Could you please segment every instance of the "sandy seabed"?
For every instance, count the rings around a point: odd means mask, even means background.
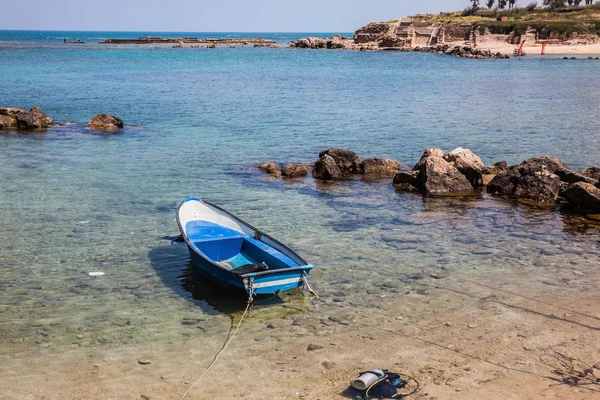
[[[560,353],[580,372],[588,365],[600,367],[600,286],[593,265],[556,269],[540,277],[531,267],[515,265],[510,271],[502,268],[491,272],[476,269],[447,275],[416,269],[420,279],[384,282],[378,290],[368,292],[358,298],[344,297],[312,299],[303,311],[291,314],[284,318],[273,318],[259,307],[244,321],[238,334],[214,366],[185,399],[338,399],[355,398],[347,390],[350,379],[363,369],[385,368],[416,378],[422,386],[413,399],[600,399],[600,384],[581,380],[578,385],[567,385],[557,370],[569,372]],[[3,400],[43,399],[179,399],[210,363],[237,322],[238,314],[233,320],[222,315],[218,329],[223,335],[205,335],[195,326],[181,325],[181,339],[112,348],[74,346],[67,350],[36,347],[16,355],[7,355],[10,349],[2,349],[0,396]],[[313,282],[318,290],[318,274]],[[595,376],[600,377],[600,370],[594,370]],[[361,302],[368,303],[368,312]]]

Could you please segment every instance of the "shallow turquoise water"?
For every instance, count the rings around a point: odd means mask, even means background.
[[[362,156],[394,157],[407,167],[416,162],[425,147],[469,147],[487,163],[507,159],[511,164],[539,154],[554,154],[576,169],[600,164],[600,87],[598,62],[553,59],[465,60],[428,54],[247,48],[190,49],[84,46],[69,46],[24,35],[15,44],[15,33],[0,32],[0,105],[28,108],[37,104],[58,122],[75,122],[43,133],[0,134],[0,350],[11,355],[22,344],[37,346],[123,344],[179,337],[180,320],[201,310],[211,316],[222,311],[223,295],[194,274],[184,245],[172,245],[161,237],[176,234],[175,208],[188,195],[198,195],[224,207],[295,248],[317,267],[312,284],[325,296],[359,296],[397,279],[417,267],[459,272],[475,268],[505,269],[538,268],[542,276],[547,269],[598,268],[598,227],[580,217],[518,205],[481,195],[470,199],[429,199],[394,191],[389,182],[348,181],[326,186],[308,180],[286,183],[260,175],[255,168],[260,161],[314,161],[319,151],[335,146],[350,148]],[[123,117],[128,127],[118,135],[97,135],[84,128],[88,120],[103,111]],[[91,278],[89,271],[104,271],[105,277]],[[373,299],[360,302],[363,307],[377,307]]]

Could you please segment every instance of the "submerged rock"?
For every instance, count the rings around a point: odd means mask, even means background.
[[[484,169],[484,165],[481,159],[470,150],[459,147],[442,157],[451,164],[470,181],[473,187],[478,187],[482,185],[482,174]]]
[[[124,123],[120,118],[104,113],[97,115],[89,121],[88,126],[89,128],[97,130],[110,131],[114,131],[124,128]]]
[[[269,174],[275,175],[279,175],[280,174],[280,170],[275,162],[264,162],[258,166],[258,170],[259,169]]]
[[[288,178],[303,177],[307,175],[309,171],[308,167],[295,164],[289,164],[285,166],[284,166],[281,171],[281,175],[286,178]]]
[[[576,182],[568,187],[563,193],[563,197],[571,203],[585,210],[597,212],[600,211],[600,188],[586,182]]]
[[[359,166],[359,170],[364,174],[370,177],[375,177],[379,178],[384,177],[392,177],[399,172],[401,168],[400,163],[394,160],[389,159],[385,158],[367,158],[362,160]]]

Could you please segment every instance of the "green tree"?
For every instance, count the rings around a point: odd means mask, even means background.
[[[508,0],[509,9],[514,9],[515,4],[516,2],[516,0]]]
[[[503,9],[505,9],[507,4],[507,0],[498,0],[498,8]]]
[[[495,0],[487,0],[487,3],[486,4],[488,9],[494,8],[493,7],[495,3]]]

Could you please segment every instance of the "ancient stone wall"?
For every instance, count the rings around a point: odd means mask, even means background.
[[[443,26],[445,42],[458,42],[468,40],[470,32],[472,25],[470,24],[449,23]]]

